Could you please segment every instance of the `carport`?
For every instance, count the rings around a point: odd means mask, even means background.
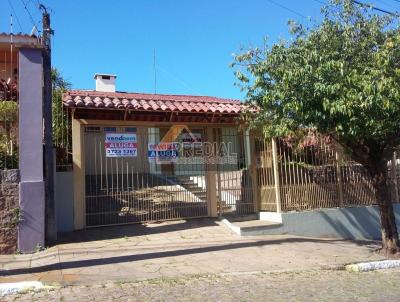
[[[242,106],[238,100],[224,99],[215,97],[115,92],[115,75],[96,74],[96,90],[70,90],[63,97],[63,106],[70,111],[72,119],[72,142],[74,198],[73,202],[74,230],[97,226],[114,225],[204,217],[216,217],[223,214],[242,215],[256,212],[251,169],[252,138],[247,131],[241,128],[239,119]]]

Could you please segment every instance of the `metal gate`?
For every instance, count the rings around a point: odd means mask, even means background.
[[[255,213],[255,199],[253,195],[253,190],[251,173],[250,168],[251,159],[250,142],[250,137],[248,132],[233,127],[231,128],[221,128],[215,129],[214,134],[218,143],[218,156],[219,160],[217,166],[217,188],[218,210],[220,215],[243,215]]]
[[[145,222],[186,218],[203,217],[208,215],[204,161],[197,157],[196,149],[202,148],[201,142],[206,140],[204,129],[191,129],[188,135],[188,129],[175,128],[172,132],[170,128],[86,126],[84,135],[85,157],[85,191],[86,227]],[[114,138],[113,134],[122,138],[136,138],[136,155],[130,153],[122,157],[109,154],[107,139]],[[179,155],[164,161],[152,157],[151,145],[162,143],[166,138],[180,144]],[[200,142],[192,142],[193,138]]]

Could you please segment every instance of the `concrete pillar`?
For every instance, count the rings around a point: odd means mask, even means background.
[[[272,138],[272,156],[273,162],[274,180],[275,186],[276,206],[276,211],[277,213],[281,213],[281,204],[280,185],[280,179],[278,166],[279,164],[278,158],[277,143],[276,138]]]
[[[214,161],[215,161],[215,150],[211,148],[207,150],[212,152],[208,154],[205,159],[207,160],[206,165],[206,182],[207,190],[208,212],[208,216],[213,217],[218,217],[218,211],[217,188],[218,184],[217,179],[217,166]],[[207,127],[207,143],[209,146],[214,143],[215,139],[213,133],[213,127]]]
[[[84,153],[84,149],[83,128],[82,124],[78,120],[73,117],[72,122],[72,142],[73,164],[74,195],[74,229],[77,230],[83,229],[85,226],[85,184],[84,159],[85,161]]]
[[[42,53],[41,49],[29,48],[21,48],[19,51],[19,157],[20,179],[21,177],[19,192],[20,206],[22,214],[22,220],[19,225],[18,232],[18,247],[21,252],[30,252],[35,250],[39,246],[44,246],[45,242],[45,202],[43,172],[43,154],[42,135],[43,131],[42,110]]]

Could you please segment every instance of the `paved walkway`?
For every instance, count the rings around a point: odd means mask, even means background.
[[[362,261],[381,259],[374,251],[378,246],[373,242],[363,242],[308,238],[292,236],[272,236],[240,237],[232,233],[218,221],[209,219],[199,219],[144,225],[132,225],[121,227],[91,229],[64,237],[65,242],[41,252],[30,255],[18,255],[0,256],[0,282],[12,282],[26,280],[39,280],[47,283],[70,284],[92,284],[110,281],[133,281],[168,277],[170,278],[186,276],[240,272],[262,272],[307,270],[316,268],[338,266],[348,263]]]

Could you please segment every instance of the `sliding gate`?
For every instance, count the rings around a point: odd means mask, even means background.
[[[195,154],[201,154],[202,142],[206,139],[204,129],[198,129],[164,128],[86,126],[84,134],[85,162],[85,195],[86,227],[168,220],[183,218],[203,217],[208,215],[204,161]],[[170,153],[164,151],[163,155],[169,155],[162,158],[154,155],[155,148],[160,142],[170,148]],[[172,139],[176,146],[167,141]]]

